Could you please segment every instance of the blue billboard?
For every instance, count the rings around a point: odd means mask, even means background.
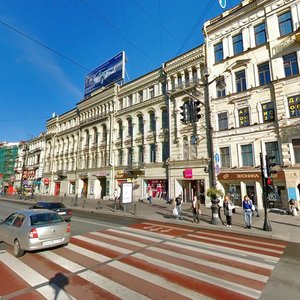
[[[115,56],[85,76],[85,85],[84,96],[88,96],[94,91],[100,88],[105,87],[113,83],[118,82],[124,79],[125,59],[125,54],[123,50],[122,52]]]

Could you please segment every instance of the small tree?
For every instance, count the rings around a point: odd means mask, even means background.
[[[207,191],[207,196],[211,198],[211,199],[215,199],[219,197],[223,197],[223,195],[224,195],[222,190],[215,188],[209,188]]]

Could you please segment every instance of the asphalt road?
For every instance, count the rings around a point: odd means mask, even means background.
[[[181,225],[173,224],[171,225],[167,223],[161,222],[157,225],[151,225],[146,220],[114,215],[96,214],[84,211],[74,212],[73,220],[71,222],[72,234],[75,238],[78,236],[91,236],[90,233],[95,232],[107,232],[107,230],[113,230],[113,232],[127,232],[124,228],[133,226],[137,227],[144,226],[146,234],[160,238],[162,242],[170,243],[174,239],[181,239],[186,233],[178,229]],[[258,299],[267,300],[280,300],[284,299],[293,300],[299,299],[300,291],[300,282],[299,278],[300,270],[300,243],[287,243],[283,252],[271,273]],[[27,207],[27,204],[9,203],[0,201],[0,218],[3,218],[10,213],[16,208]],[[20,260],[29,264],[34,264],[35,255],[29,254]],[[233,248],[235,239],[240,239],[241,237],[228,232],[224,238],[233,239],[232,246]],[[173,236],[163,238],[161,232],[168,234],[169,228],[177,228]],[[215,243],[212,247],[212,251],[220,252],[217,237],[210,242]],[[10,247],[0,242],[0,250],[5,250],[5,252],[11,253]],[[257,237],[247,237],[249,244],[256,243]],[[198,231],[200,235],[211,234],[210,232],[200,228]],[[194,232],[195,228],[184,226],[185,230]],[[174,260],[174,269],[178,262]],[[57,253],[64,251],[58,248]],[[156,228],[166,228],[164,231]],[[3,281],[0,285],[0,292],[3,284]],[[217,233],[213,230],[212,236]],[[131,243],[135,243],[134,240],[127,242]],[[252,280],[256,280],[254,274]],[[228,297],[225,299],[236,299]],[[253,255],[249,252],[250,257]],[[237,274],[237,282],[239,276]],[[222,237],[218,238],[222,240]]]

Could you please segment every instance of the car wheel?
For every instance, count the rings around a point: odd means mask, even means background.
[[[19,241],[16,239],[14,243],[13,252],[15,257],[20,257],[24,255],[25,251],[22,249],[21,248]]]

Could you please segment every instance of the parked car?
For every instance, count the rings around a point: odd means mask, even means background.
[[[68,222],[71,221],[72,215],[72,210],[71,208],[67,208],[63,203],[59,202],[55,202],[39,201],[40,202],[36,202],[30,209],[48,209],[56,212],[64,218],[64,220]]]
[[[24,255],[25,251],[31,251],[45,249],[53,247],[67,245],[70,239],[70,223],[67,223],[58,213],[48,210],[25,209],[16,211],[8,216],[5,220],[0,220],[0,241],[1,241],[13,246],[13,251],[15,258]]]

